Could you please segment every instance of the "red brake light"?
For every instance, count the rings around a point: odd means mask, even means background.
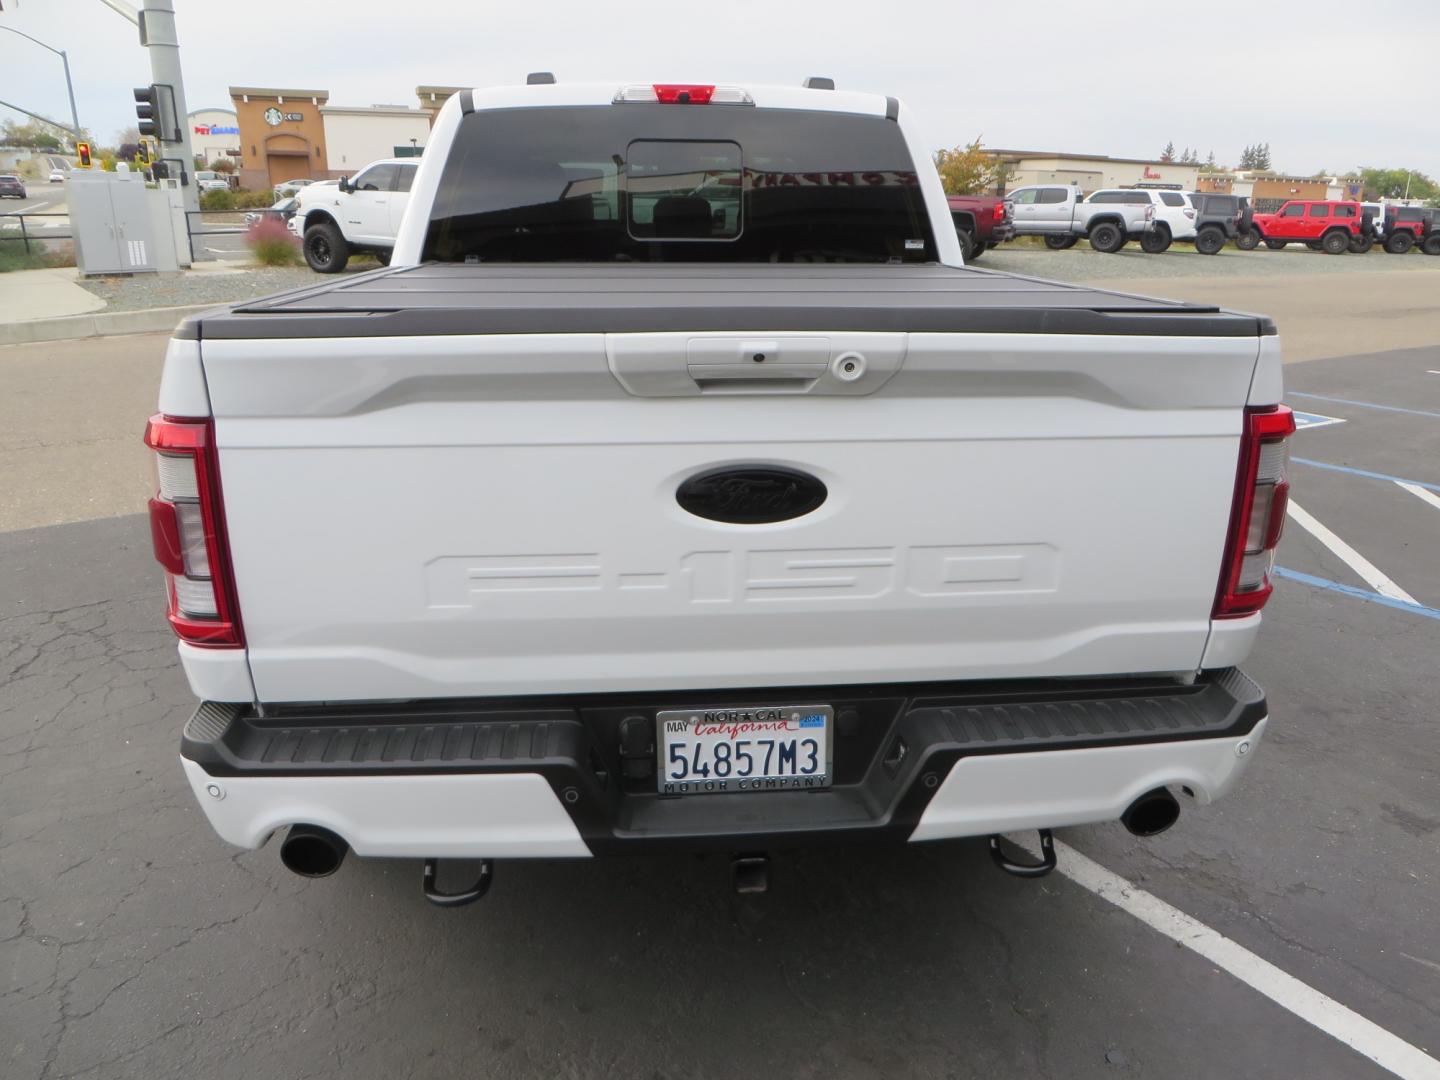
[[[1246,408],[1232,512],[1219,586],[1213,611],[1214,618],[1232,618],[1250,615],[1262,609],[1273,590],[1271,578],[1275,552],[1283,531],[1289,488],[1287,472],[1288,438],[1296,431],[1292,410],[1282,405],[1265,408]]]
[[[658,102],[668,104],[676,103],[685,104],[708,104],[715,90],[715,85],[691,84],[652,84]]]
[[[1004,201],[997,201],[992,210],[992,220],[996,222],[1001,222],[1005,219],[1006,213],[1006,205]]]
[[[145,436],[146,445],[155,451],[159,492],[149,503],[152,537],[156,558],[165,571],[169,621],[180,639],[196,645],[211,647],[239,647],[244,645],[226,536],[212,419],[181,419],[157,414],[150,419]]]

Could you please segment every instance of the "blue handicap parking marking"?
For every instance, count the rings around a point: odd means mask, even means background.
[[[1345,423],[1346,419],[1297,411],[1293,411],[1297,431],[1337,424]]]

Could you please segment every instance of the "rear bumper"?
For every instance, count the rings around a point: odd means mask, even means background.
[[[1236,669],[1207,673],[1192,687],[1149,680],[805,688],[807,698],[835,703],[835,787],[820,791],[660,797],[641,757],[621,758],[620,722],[678,704],[704,706],[706,695],[431,703],[350,708],[295,707],[263,720],[245,706],[204,703],[186,727],[181,750],[187,777],[215,830],[228,842],[253,849],[279,828],[298,822],[322,826],[342,836],[358,855],[444,857],[569,857],[642,851],[747,850],[838,840],[927,840],[1113,820],[1139,795],[1157,786],[1184,785],[1203,803],[1226,793],[1251,758],[1265,727],[1266,702],[1259,688]],[[739,705],[792,699],[794,689],[723,695],[723,704]]]

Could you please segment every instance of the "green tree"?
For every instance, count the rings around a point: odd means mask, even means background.
[[[1272,166],[1270,147],[1268,143],[1258,144],[1254,147],[1255,153],[1255,163],[1253,167],[1258,170],[1270,170]]]
[[[3,123],[3,134],[0,134],[0,143],[10,146],[44,150],[58,151],[63,147],[59,130],[38,120],[23,124],[8,120]]]
[[[1212,173],[1224,171],[1222,167],[1217,164],[1215,153],[1212,148],[1208,154],[1206,160],[1201,167],[1201,172]]]
[[[1440,185],[1427,175],[1416,170],[1398,169],[1360,168],[1357,172],[1363,182],[1365,199],[1372,200],[1384,198],[1399,199],[1408,197],[1428,201],[1440,198]]]
[[[981,137],[977,137],[971,144],[937,151],[934,156],[934,162],[942,181],[942,186],[947,194],[978,194],[993,188],[1004,180],[1008,170],[1002,161],[982,149]]]
[[[1173,162],[1175,157],[1175,147],[1173,141],[1168,141],[1161,153],[1159,160],[1163,162]]]

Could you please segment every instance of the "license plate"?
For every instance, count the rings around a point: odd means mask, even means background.
[[[832,786],[832,758],[833,708],[827,705],[797,705],[739,709],[664,710],[657,713],[658,789],[661,794],[676,795],[819,789]]]

